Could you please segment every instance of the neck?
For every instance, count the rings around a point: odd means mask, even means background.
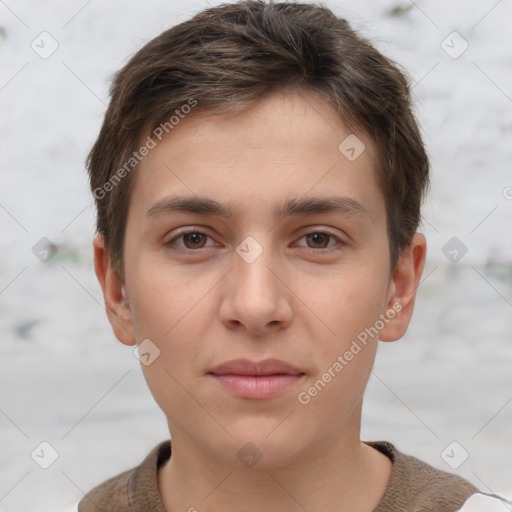
[[[159,471],[158,477],[160,492],[166,512],[188,511],[199,511],[204,512],[221,510],[227,512],[242,510],[249,512],[257,511],[274,512],[285,510],[309,511],[322,510],[354,510],[371,512],[376,508],[386,489],[391,473],[391,461],[384,455],[360,441],[358,428],[332,439],[325,439],[309,453],[300,455],[299,460],[282,466],[258,469],[258,464],[251,468],[240,467],[219,459],[194,442],[178,429],[173,429],[171,458]]]

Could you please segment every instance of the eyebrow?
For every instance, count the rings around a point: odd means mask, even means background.
[[[272,213],[275,218],[281,219],[288,216],[324,213],[338,213],[348,215],[355,215],[371,219],[369,212],[361,203],[351,197],[310,197],[297,199],[293,198],[286,201],[282,205],[277,205],[272,208]],[[237,218],[240,214],[239,209],[206,197],[198,196],[171,196],[158,201],[147,212],[147,216],[156,216],[160,214],[179,212],[208,215],[213,215],[229,219]]]

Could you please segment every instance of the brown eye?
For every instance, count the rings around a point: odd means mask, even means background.
[[[316,232],[315,232],[307,235],[306,234],[306,239],[315,245],[312,248],[318,249],[316,248],[325,248],[328,243],[330,238],[333,236],[326,233]]]
[[[202,233],[196,232],[187,233],[182,236],[186,248],[191,249],[203,248],[207,236]],[[189,242],[190,246],[186,243]]]
[[[326,254],[339,250],[343,250],[347,244],[346,242],[330,232],[318,230],[320,231],[311,231],[303,235],[300,239],[299,247],[319,255]]]
[[[194,251],[209,247],[210,246],[206,245],[207,239],[211,239],[211,237],[204,233],[195,230],[193,231],[183,232],[175,237],[171,240],[165,244],[169,249],[179,251],[179,250],[186,251]],[[181,239],[182,243],[178,243]]]

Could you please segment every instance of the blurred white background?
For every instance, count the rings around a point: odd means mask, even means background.
[[[52,511],[81,498],[94,485],[140,462],[152,447],[169,436],[165,418],[148,391],[132,349],[120,344],[110,331],[92,264],[92,238],[95,232],[93,203],[84,168],[85,157],[99,132],[112,74],[149,39],[206,7],[220,2],[153,0],[142,2],[84,0],[60,1],[0,1],[1,186],[0,191],[1,252],[0,273],[0,511]],[[425,205],[423,229],[428,241],[427,263],[409,333],[398,343],[382,344],[366,394],[362,439],[391,441],[401,450],[466,478],[481,489],[512,496],[512,62],[512,1],[481,0],[440,2],[428,0],[330,1],[324,3],[371,39],[377,47],[403,65],[412,77],[418,115],[432,162],[432,191]],[[59,456],[47,470],[40,467],[30,455],[45,440]],[[46,264],[36,257],[45,236],[59,248]]]

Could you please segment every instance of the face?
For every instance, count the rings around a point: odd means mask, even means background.
[[[201,115],[187,117],[141,162],[130,202],[124,249],[125,281],[122,289],[127,305],[108,289],[109,276],[100,278],[110,304],[110,318],[118,338],[126,344],[143,343],[141,352],[148,354],[142,368],[152,394],[167,417],[173,440],[186,439],[211,455],[240,465],[244,451],[262,453],[260,467],[278,467],[329,446],[333,439],[358,439],[362,396],[371,370],[379,337],[390,340],[403,335],[413,304],[399,305],[423,267],[417,258],[403,261],[409,271],[390,275],[384,198],[375,181],[373,145],[364,133],[356,133],[355,153],[343,142],[350,134],[326,102],[310,93],[275,94],[242,112],[211,116]],[[242,359],[241,363],[218,368],[222,364]]]

